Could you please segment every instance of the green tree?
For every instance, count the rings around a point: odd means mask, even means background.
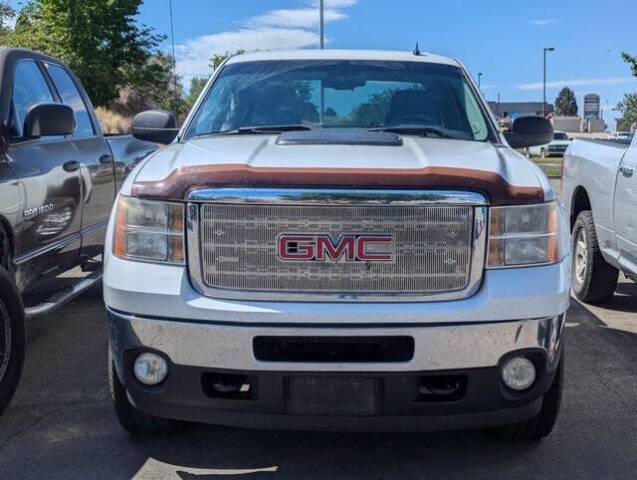
[[[209,66],[215,71],[227,58],[245,53],[246,50],[240,49],[231,54],[228,50],[223,54],[216,54],[210,58],[210,62]]]
[[[116,98],[123,87],[147,86],[154,81],[157,68],[150,68],[149,63],[159,44],[165,37],[155,34],[151,28],[138,25],[136,21],[142,0],[30,0],[18,15],[14,32],[8,36],[8,45],[32,49],[57,57],[69,65],[80,78],[95,105],[104,105]]]
[[[196,77],[191,79],[190,87],[189,92],[184,101],[187,109],[191,109],[194,104],[203,90],[209,78]]]
[[[9,3],[4,1],[0,1],[0,42],[4,44],[5,43],[4,38],[6,35],[10,34],[12,30],[9,25],[10,20],[14,18],[16,13]]]
[[[559,116],[577,116],[578,108],[576,100],[575,94],[569,87],[564,87],[559,93],[555,101],[555,113]]]
[[[631,127],[637,120],[637,93],[631,93],[627,94],[624,94],[624,99],[618,103],[615,109],[621,112],[622,116],[621,123],[619,127],[620,130],[629,131]]]
[[[150,58],[144,66],[138,71],[133,79],[132,86],[127,86],[121,89],[117,98],[107,102],[108,109],[125,117],[131,117],[141,111],[154,108],[160,108],[172,112],[181,120],[188,110],[183,97],[183,88],[179,76],[174,77],[172,68],[174,63],[171,56],[158,52]]]
[[[622,55],[622,59],[631,66],[632,73],[636,78],[637,76],[637,57],[633,57],[628,54],[627,52],[623,52]]]

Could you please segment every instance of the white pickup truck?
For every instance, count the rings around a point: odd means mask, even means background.
[[[637,140],[629,138],[619,140],[574,140],[564,156],[562,197],[569,212],[572,231],[574,261],[573,276],[573,291],[580,300],[587,302],[604,302],[612,297],[616,288],[619,270],[631,279],[637,279],[637,176],[635,172],[637,165]]]
[[[333,50],[252,53],[233,57],[216,71],[173,142],[135,168],[122,188],[108,228],[105,258],[104,297],[109,318],[112,394],[120,423],[135,434],[172,428],[177,420],[255,427],[379,430],[425,430],[502,426],[517,437],[537,439],[550,433],[558,414],[563,379],[562,332],[569,301],[571,260],[568,226],[555,194],[542,170],[512,149],[547,143],[553,136],[549,122],[539,117],[522,117],[504,134],[463,66],[456,60],[431,54]],[[170,114],[147,111],[134,119],[134,134],[145,140],[169,135]]]

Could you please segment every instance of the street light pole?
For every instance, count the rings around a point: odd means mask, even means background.
[[[543,117],[546,118],[546,62],[547,52],[555,51],[555,47],[545,47],[543,50],[543,110],[542,108],[543,113]]]
[[[481,86],[481,78],[483,74],[484,73],[480,72],[478,74],[478,86],[479,90]]]
[[[172,109],[174,114],[177,115],[180,113],[176,111],[178,105],[178,101],[177,96],[178,95],[177,88],[176,62],[175,51],[174,37],[173,16],[172,0],[169,0],[170,26],[171,35],[172,57],[173,82],[174,82],[173,89],[174,87],[174,104]]]
[[[319,47],[320,49],[324,49],[324,0],[319,0]]]

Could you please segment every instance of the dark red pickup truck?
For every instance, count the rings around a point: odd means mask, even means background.
[[[66,66],[56,59],[25,50],[0,48],[0,413],[9,402],[19,379],[24,351],[24,319],[49,312],[88,288],[101,277],[101,266],[98,255],[102,253],[106,226],[114,198],[128,172],[142,159],[157,149],[157,144],[136,140],[130,135],[104,137],[90,101],[80,82]],[[78,266],[91,273],[56,292],[53,297],[40,299],[34,292],[51,278]]]

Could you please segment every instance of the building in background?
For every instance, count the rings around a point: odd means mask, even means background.
[[[554,113],[554,105],[546,103],[545,108],[547,115],[553,125],[554,130],[567,132],[570,134],[598,134],[606,131],[606,126],[601,116],[601,104],[599,95],[590,93],[584,97],[584,102],[583,117],[579,116],[556,116]],[[542,116],[543,112],[543,102],[487,102],[503,128],[508,128],[512,120],[517,117],[533,115]]]
[[[605,132],[606,128],[604,121],[600,118],[582,118],[578,116],[552,116],[551,120],[554,130],[564,131],[570,133],[600,133]]]
[[[543,112],[543,102],[487,102],[497,118],[502,120],[508,118],[512,119],[520,116],[537,115],[542,116]],[[545,112],[549,114],[553,112],[554,108],[552,104],[546,103]]]

